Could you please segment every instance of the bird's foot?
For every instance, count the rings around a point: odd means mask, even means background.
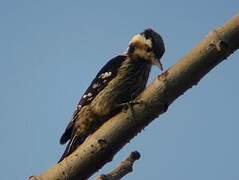
[[[141,104],[142,102],[143,101],[134,100],[124,103],[122,103],[117,105],[118,108],[122,108],[122,111],[127,112],[127,111],[130,107],[131,109],[133,105],[137,104]]]
[[[131,116],[133,120],[135,120],[135,116],[134,112],[133,105],[140,104],[144,103],[143,102],[138,100],[133,100],[126,103],[123,103],[119,104],[119,107],[121,107],[123,112],[127,112],[129,109],[130,115]]]

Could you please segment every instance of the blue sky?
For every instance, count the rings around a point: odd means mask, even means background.
[[[24,179],[33,174],[39,174],[55,164],[64,150],[64,146],[59,145],[59,139],[73,112],[80,97],[102,65],[109,59],[123,52],[127,47],[129,39],[135,34],[149,27],[161,33],[166,45],[166,53],[162,61],[166,69],[172,65],[206,36],[209,31],[221,25],[237,13],[239,3],[234,0],[210,0],[192,1],[188,0],[176,1],[169,0],[127,1],[81,1],[71,0],[67,1],[57,0],[46,1],[14,0],[5,1],[0,0],[0,80],[1,84],[0,93],[0,167],[1,171],[0,178],[4,180],[19,180]],[[125,179],[139,180],[154,179],[173,180],[177,179],[190,180],[212,179],[223,180],[227,179],[234,180],[239,179],[239,153],[238,135],[239,117],[238,113],[239,91],[238,77],[239,53],[235,53],[212,71],[195,87],[191,89],[181,97],[169,108],[168,112],[157,119],[115,156],[114,160],[103,168],[99,173],[106,173],[128,155],[131,151],[138,150],[142,156],[140,160],[136,162],[134,172]],[[154,67],[151,74],[151,82],[160,71]]]

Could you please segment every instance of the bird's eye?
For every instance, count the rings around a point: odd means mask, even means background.
[[[147,47],[146,51],[149,52],[153,51],[152,50],[152,48],[148,47]]]

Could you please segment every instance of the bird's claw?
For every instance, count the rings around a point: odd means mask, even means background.
[[[124,103],[122,103],[118,105],[117,106],[117,107],[122,108],[122,109],[125,113],[130,107],[131,109],[133,105],[140,104],[142,103],[142,101],[134,100]]]
[[[134,100],[130,101],[126,103],[122,103],[118,106],[121,107],[123,112],[127,112],[129,108],[129,111],[131,114],[132,119],[135,120],[134,109],[133,110],[133,105],[140,104],[142,104],[142,101],[137,100]]]

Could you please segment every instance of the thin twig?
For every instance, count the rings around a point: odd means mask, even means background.
[[[140,158],[140,153],[136,151],[133,152],[131,152],[131,153],[125,160],[121,162],[119,166],[117,167],[112,171],[108,174],[103,174],[96,178],[96,180],[119,180],[123,177],[134,170],[133,169],[134,162]]]

